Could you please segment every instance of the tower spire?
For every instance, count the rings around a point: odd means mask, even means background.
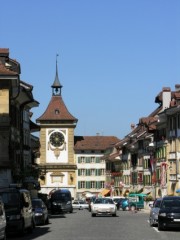
[[[61,96],[61,88],[63,87],[60,83],[58,73],[57,61],[57,57],[60,55],[56,54],[56,70],[55,79],[53,85],[51,86],[52,88],[52,93],[53,95],[57,95]]]

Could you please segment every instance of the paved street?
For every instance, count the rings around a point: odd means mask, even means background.
[[[56,240],[58,239],[63,240],[124,240],[170,240],[179,240],[180,234],[180,229],[175,231],[174,230],[159,232],[156,227],[152,228],[150,227],[148,221],[148,216],[149,216],[147,211],[142,211],[135,213],[130,212],[118,211],[118,217],[113,217],[107,216],[91,217],[91,213],[86,210],[78,210],[73,213],[62,216],[55,215],[57,216],[50,217],[50,224],[43,226],[39,226],[34,230],[33,234],[25,234],[25,236],[21,238],[12,236],[7,239],[18,240],[16,239],[29,240],[43,240],[47,239]]]

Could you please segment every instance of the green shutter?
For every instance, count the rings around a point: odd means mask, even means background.
[[[81,163],[81,157],[78,157],[78,163]]]

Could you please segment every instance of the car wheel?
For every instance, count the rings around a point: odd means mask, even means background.
[[[111,215],[114,217],[116,217],[117,216],[115,212],[114,214]]]
[[[133,211],[137,210],[136,209],[136,208],[133,204],[131,207],[130,205],[130,210]]]
[[[129,209],[128,205],[127,208],[126,206],[124,210],[126,211],[130,210]]]
[[[47,218],[45,222],[47,224],[49,224],[49,216],[47,216]]]
[[[164,228],[162,224],[158,222],[158,230],[160,231],[164,230]]]
[[[92,214],[91,216],[94,217],[97,215],[93,213]]]

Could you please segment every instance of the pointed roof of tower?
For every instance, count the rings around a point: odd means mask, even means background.
[[[56,121],[57,123],[63,121],[71,121],[76,122],[79,120],[73,116],[68,110],[61,96],[57,95],[59,96],[52,96],[52,97],[48,106],[44,113],[35,121],[37,122],[52,121]]]
[[[36,122],[46,122],[53,121],[56,123],[60,123],[71,122],[75,123],[79,120],[73,116],[68,110],[62,98],[61,94],[61,90],[62,86],[60,83],[58,75],[57,60],[57,56],[59,55],[56,55],[56,73],[54,82],[52,86],[51,86],[53,91],[52,92],[52,96],[48,106],[44,113],[37,119],[36,118]]]
[[[60,88],[61,89],[63,87],[60,83],[58,74],[57,61],[57,56],[59,55],[56,55],[56,70],[55,79],[53,85],[50,87],[55,88]]]

